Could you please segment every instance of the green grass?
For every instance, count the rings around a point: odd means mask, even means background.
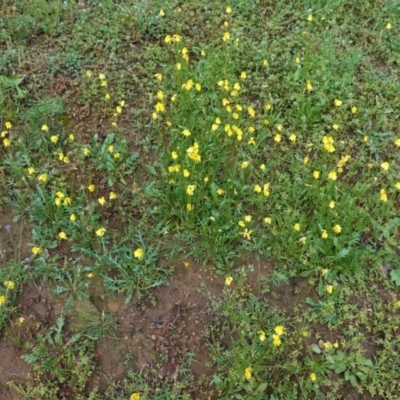
[[[5,18],[0,22],[0,101],[1,149],[1,204],[11,205],[17,218],[29,221],[32,230],[30,268],[20,268],[17,256],[0,270],[3,281],[12,281],[16,288],[0,287],[0,319],[3,329],[17,313],[18,296],[26,281],[50,282],[56,294],[66,300],[66,311],[74,313],[75,302],[86,298],[94,277],[101,279],[106,293],[125,293],[127,302],[152,296],[154,288],[168,283],[174,271],[169,265],[188,256],[211,267],[228,282],[219,298],[209,299],[214,318],[205,333],[217,373],[208,377],[221,399],[279,399],[340,398],[349,389],[378,398],[390,398],[399,392],[395,382],[400,368],[397,357],[400,231],[399,118],[399,5],[394,1],[305,1],[276,2],[236,0],[221,6],[209,1],[170,2],[162,9],[164,2],[88,2],[79,6],[66,2],[20,1],[17,6],[3,6]],[[136,391],[146,398],[190,398],[192,380],[185,377],[155,395],[151,389],[152,378],[131,374],[124,380],[122,392],[110,383],[107,398],[121,399]],[[285,304],[278,310],[268,304],[271,291],[292,281],[301,279],[307,290],[299,304]],[[260,278],[258,295],[247,287],[246,259],[251,255],[254,260],[267,260],[274,265],[269,275]],[[44,349],[51,337],[38,341]]]

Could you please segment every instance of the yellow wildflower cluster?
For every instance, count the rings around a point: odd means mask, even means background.
[[[335,147],[333,145],[334,141],[333,137],[329,136],[323,136],[322,141],[323,144],[325,149],[330,153],[334,152],[335,151]]]
[[[54,202],[57,207],[62,206],[60,205],[67,206],[71,205],[71,199],[69,196],[65,196],[63,192],[59,191],[57,191],[55,195],[55,199]]]
[[[194,142],[193,146],[189,147],[187,150],[187,154],[190,159],[197,163],[200,162],[201,162],[201,156],[199,153],[199,146],[197,142]]]
[[[166,35],[164,42],[168,44],[171,43],[177,43],[181,41],[181,36],[177,34],[173,34],[175,35]]]

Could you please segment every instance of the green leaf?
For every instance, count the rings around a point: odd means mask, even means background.
[[[400,268],[398,268],[393,270],[392,270],[390,274],[391,280],[398,286],[400,286]]]
[[[320,353],[322,352],[320,348],[317,344],[313,344],[312,346],[311,344],[311,350],[318,354],[322,354]]]
[[[257,393],[263,393],[266,389],[268,385],[268,384],[264,382],[265,383],[261,383],[256,390]]]
[[[221,378],[217,375],[214,375],[213,377],[213,381],[215,385],[221,387],[223,386],[223,382]]]

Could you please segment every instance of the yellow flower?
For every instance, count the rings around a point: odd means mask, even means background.
[[[342,229],[340,225],[336,224],[333,228],[334,233],[339,234],[340,234]]]
[[[261,193],[262,190],[260,185],[256,184],[254,187],[254,192],[259,193]]]
[[[9,147],[11,145],[11,141],[9,139],[5,138],[3,140],[3,144],[5,148]]]
[[[73,214],[71,214],[69,219],[71,219],[69,220],[73,222],[76,221],[76,216],[73,212]]]
[[[41,249],[39,247],[35,246],[31,248],[31,250],[34,255],[37,255],[41,253]]]
[[[332,294],[333,290],[333,286],[331,285],[326,285],[325,287],[326,291],[330,294]],[[325,347],[325,344],[324,345]]]
[[[101,82],[101,86],[103,87],[107,87],[107,81],[106,80],[102,80]]]
[[[87,272],[86,277],[90,279],[94,277],[94,275],[91,271],[90,273],[88,273]]]
[[[193,210],[193,208],[192,204],[188,203],[187,206],[187,211],[189,212]]]
[[[245,227],[245,222],[241,220],[238,222],[239,227],[240,226],[241,227]]]
[[[340,107],[342,105],[342,101],[338,99],[336,99],[334,100],[334,104],[336,107]]]
[[[91,78],[92,74],[93,73],[89,70],[86,70],[86,77]]]
[[[188,137],[192,134],[191,133],[188,129],[184,129],[182,132],[182,134],[186,137]]]
[[[143,259],[144,255],[144,253],[143,249],[139,248],[137,248],[134,252],[135,259],[136,258],[140,260]]]
[[[359,109],[355,106],[354,105],[351,109],[351,113],[354,114],[356,114],[358,110]]]
[[[6,121],[5,124],[6,129],[12,129],[12,123],[8,121]]]
[[[399,138],[394,141],[396,142],[394,142],[397,147],[400,147],[400,138]]]
[[[109,93],[106,93],[105,98],[106,100],[110,100],[111,97]]]
[[[265,341],[266,336],[264,331],[260,330],[259,332],[258,330],[259,338],[259,339],[261,342]]]
[[[390,22],[386,24],[386,29],[391,30],[392,29],[392,25]]]
[[[307,157],[304,157],[303,162],[305,164],[307,164],[309,161],[309,157],[305,156]]]
[[[380,200],[384,202],[386,202],[388,199],[385,189],[381,189],[380,192]]]
[[[120,157],[120,153],[115,153],[113,156],[114,159],[119,159]]]
[[[292,142],[295,142],[297,138],[298,137],[294,134],[292,134],[289,136],[289,140]]]
[[[65,197],[65,200],[64,198],[63,204],[64,206],[71,205],[71,198],[69,197]]]
[[[226,286],[230,286],[233,280],[233,277],[229,276],[225,278],[225,284]]]
[[[247,111],[250,117],[254,118],[256,114],[255,110],[251,107],[249,107],[248,106]]]
[[[274,334],[272,335],[273,341],[273,345],[278,347],[279,346],[281,345],[281,340],[279,335],[278,334]]]
[[[312,22],[313,20],[313,15],[311,14],[310,13],[307,17],[307,21]]]
[[[299,64],[300,62],[300,58],[298,57],[295,58],[295,63]]]
[[[231,37],[229,32],[225,32],[222,38],[223,41],[226,42],[231,38],[229,37]]]
[[[183,176],[186,178],[190,176],[190,172],[186,169],[184,169],[183,172]]]
[[[55,144],[58,142],[58,136],[56,135],[52,135],[50,138],[51,142]]]
[[[159,17],[160,15],[161,17],[165,16],[165,13],[163,9],[160,9],[159,13]]]
[[[47,132],[49,131],[49,129],[47,125],[45,123],[43,126],[42,124],[41,130]]]
[[[242,71],[240,77],[243,81],[244,80],[247,78],[247,75],[245,71]]]
[[[253,371],[251,367],[247,367],[245,370],[244,375],[247,380],[250,380],[252,375],[252,371]]]
[[[328,238],[328,234],[326,230],[324,229],[323,228],[321,235],[321,236],[323,239],[327,239]]]
[[[136,392],[137,393],[132,393],[130,397],[130,400],[140,400],[140,393]]]
[[[386,171],[389,169],[389,162],[384,162],[381,164],[381,168]]]
[[[225,192],[223,189],[220,188],[216,190],[216,191],[218,195],[222,195],[226,193]]]
[[[252,220],[252,216],[250,215],[246,215],[244,219],[246,222],[251,222]]]
[[[328,179],[333,180],[335,180],[333,181],[337,180],[337,175],[336,171],[331,171],[330,173],[329,171],[328,178]]]
[[[66,236],[65,232],[61,231],[62,232],[59,232],[58,236],[60,239],[67,240],[67,234]]]
[[[323,136],[322,141],[323,144],[325,149],[329,152],[331,153],[335,151],[335,147],[333,146],[334,140],[332,136]]]
[[[259,168],[260,168],[261,171],[264,171],[266,167],[265,164],[261,164]]]
[[[307,80],[306,83],[306,88],[308,91],[312,91],[313,89],[312,85],[310,80]]]
[[[103,195],[102,197],[98,198],[98,203],[103,206],[105,205],[106,201],[106,200]]]
[[[116,193],[112,192],[110,192],[109,195],[109,199],[111,200],[115,200],[117,197]]]
[[[281,142],[281,135],[280,134],[276,134],[274,138],[274,141],[278,143]]]
[[[243,161],[241,164],[241,168],[244,169],[245,169],[249,166],[249,162],[247,161]]]
[[[264,196],[268,197],[270,194],[269,187],[269,183],[267,183],[263,185],[263,192]]]
[[[248,144],[251,145],[255,145],[256,144],[254,138],[255,137],[251,137],[248,141]]]
[[[325,349],[328,350],[332,348],[332,345],[330,341],[325,342],[323,344]]]
[[[198,83],[195,84],[195,88],[197,91],[201,91],[201,85]]]
[[[247,227],[244,232],[242,232],[240,233],[244,236],[243,237],[249,240],[251,239],[251,235],[253,232],[252,230],[248,230]]]
[[[323,276],[327,274],[329,270],[327,269],[322,269],[321,272],[321,276]]]
[[[96,230],[96,236],[101,237],[105,234],[106,230],[106,228],[102,227],[103,228],[98,228],[100,229]]]
[[[179,172],[180,170],[180,166],[178,163],[177,165],[173,165],[168,167],[168,171],[171,173],[175,172]]]
[[[226,9],[226,13],[228,14],[231,14],[232,12],[232,8],[228,6]]]
[[[194,192],[196,188],[196,186],[194,185],[187,185],[186,189],[186,193],[190,196],[193,196]]]
[[[263,61],[263,65],[264,67],[268,66],[268,60],[264,59]]]
[[[163,78],[161,73],[158,73],[154,75],[158,81],[162,81],[162,77]]]
[[[331,201],[329,204],[329,206],[332,210],[335,206],[335,201]]]
[[[396,189],[399,189],[400,191],[400,181],[395,184]]]
[[[105,80],[106,78],[104,73],[99,73],[99,80]]]
[[[91,192],[94,192],[95,190],[95,186],[96,185],[92,184],[88,186],[88,190]]]
[[[165,107],[163,103],[159,102],[157,104],[156,102],[155,108],[156,112],[163,112],[165,111]]]
[[[313,176],[315,179],[319,179],[320,175],[320,171],[315,171],[313,172]]]
[[[4,285],[5,285],[7,289],[12,290],[15,288],[15,282],[11,281],[4,281]]]
[[[340,127],[340,125],[338,124],[334,124],[332,127],[333,129],[337,131]]]
[[[174,159],[174,160],[178,158],[178,155],[176,151],[173,151],[171,154],[172,159]]]
[[[68,137],[70,141],[74,141],[75,137],[74,138],[74,134],[71,133],[71,135],[70,133]]]
[[[109,145],[107,148],[108,152],[113,153],[114,151],[114,146],[113,145]]]
[[[316,374],[314,373],[310,373],[309,377],[311,381],[314,381],[312,382],[316,381]]]
[[[270,217],[266,217],[265,216],[264,221],[266,224],[271,224],[272,220],[272,218]]]
[[[299,223],[295,223],[294,226],[294,230],[296,231],[300,231],[300,224]]]
[[[280,325],[281,326],[276,326],[274,329],[275,333],[280,336],[284,334],[285,334],[285,329],[284,327]]]
[[[90,150],[89,149],[85,147],[84,149],[83,147],[83,151],[82,149],[84,156],[85,154],[85,156],[90,154]]]
[[[43,174],[39,175],[38,180],[41,182],[45,183],[47,180],[47,176],[44,172]]]
[[[7,299],[6,296],[2,295],[0,297],[0,306],[4,305],[5,304]]]
[[[302,236],[299,240],[300,243],[305,244],[307,239],[304,235],[303,238]]]

